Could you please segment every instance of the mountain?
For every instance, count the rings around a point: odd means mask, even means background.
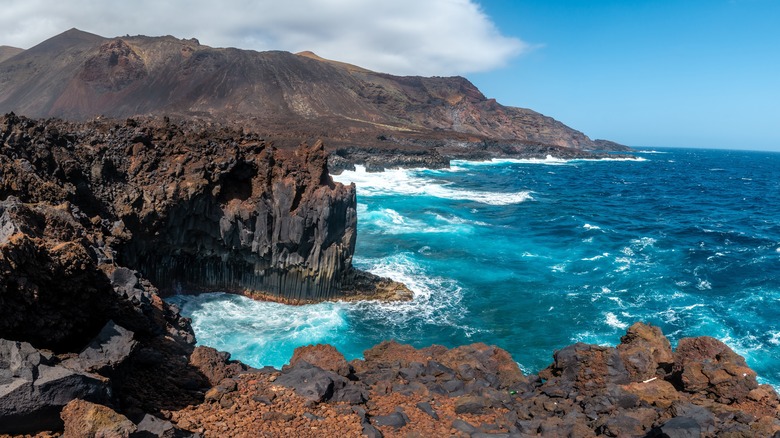
[[[295,54],[279,51],[261,52],[231,48],[214,48],[202,45],[195,39],[179,39],[171,36],[155,37],[142,36],[106,38],[72,28],[0,63],[0,112],[14,112],[34,117],[58,117],[77,120],[89,119],[100,115],[119,118],[141,115],[162,115],[204,118],[262,126],[269,136],[289,137],[291,141],[313,138],[325,138],[328,144],[377,144],[389,138],[399,143],[429,139],[475,143],[487,141],[536,143],[578,149],[594,149],[595,145],[587,136],[553,119],[528,109],[504,106],[485,96],[464,77],[404,77],[375,72],[354,65],[323,59],[310,52]]]
[[[24,51],[23,49],[4,45],[0,45],[0,63]]]

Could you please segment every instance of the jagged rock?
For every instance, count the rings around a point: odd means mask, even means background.
[[[647,382],[635,382],[621,387],[626,391],[639,397],[639,399],[644,405],[655,406],[664,409],[670,407],[672,403],[680,399],[680,396],[672,384],[666,381],[657,378]]]
[[[433,409],[429,402],[420,402],[415,405],[419,408],[419,409],[429,415],[433,419],[439,421],[439,416]]]
[[[554,387],[562,391],[561,395],[572,395],[576,393],[587,395],[600,391],[604,391],[608,385],[619,385],[629,383],[629,375],[617,349],[578,343],[554,352],[554,363],[547,369],[540,373],[540,377],[548,379],[544,387]]]
[[[61,365],[78,371],[105,374],[115,369],[130,356],[137,344],[133,337],[133,332],[127,330],[110,320],[101,331],[79,355],[78,357],[64,361]]]
[[[129,299],[134,300],[138,303],[149,304],[151,301],[151,295],[142,285],[139,281],[139,273],[124,267],[118,267],[110,274],[109,278],[114,289],[118,293]]]
[[[481,343],[477,343],[450,349],[440,357],[440,361],[450,368],[459,370],[465,366],[474,371],[479,371],[476,375],[472,374],[472,378],[488,376],[498,377],[499,387],[506,388],[522,383],[529,382],[523,375],[517,364],[505,350]]]
[[[58,429],[62,424],[59,415],[60,409],[73,399],[80,398],[99,402],[108,399],[108,386],[106,381],[98,376],[79,372],[57,365],[48,365],[47,356],[27,343],[0,339],[0,433],[32,433],[46,429]]]
[[[675,379],[679,382],[683,390],[687,392],[699,392],[707,394],[727,402],[745,400],[752,389],[757,389],[756,373],[749,368],[744,359],[720,341],[710,337],[682,338],[674,354],[675,358],[673,370]]]
[[[294,389],[296,393],[309,400],[315,402],[320,402],[330,400],[338,392],[347,386],[348,380],[331,371],[327,371],[310,364],[303,360],[299,360],[296,365],[289,368],[280,376],[275,380],[275,384],[289,387]]]
[[[362,433],[364,437],[371,438],[382,438],[383,434],[375,427],[366,421],[362,425]]]
[[[469,423],[461,419],[455,419],[452,423],[452,428],[453,428],[459,431],[470,435],[478,432],[478,429]]]
[[[218,384],[222,381],[227,378],[233,377],[247,370],[246,366],[239,362],[230,360],[230,353],[222,352],[210,347],[198,346],[192,352],[189,358],[189,363],[201,372],[213,386]]]
[[[132,433],[130,438],[182,438],[191,437],[194,435],[178,428],[169,421],[163,420],[152,415],[146,414],[136,426],[136,432]]]
[[[0,202],[0,214],[5,232],[14,232],[0,242],[0,312],[0,337],[28,341],[37,346],[62,351],[72,347],[82,347],[106,322],[111,306],[111,287],[104,275],[96,266],[94,257],[90,254],[83,237],[85,230],[76,220],[67,204],[53,206],[42,204],[31,206],[24,204],[17,198],[10,197]],[[3,157],[0,153],[0,186],[7,174],[3,174]],[[4,195],[0,187],[0,198]]]
[[[455,403],[455,414],[474,414],[478,415],[483,413],[493,405],[490,400],[484,397],[476,396],[464,396],[457,399]]]
[[[370,422],[375,426],[385,426],[392,427],[396,429],[399,429],[407,424],[407,421],[401,413],[397,412],[392,413],[387,415],[380,415],[371,417]]]
[[[136,430],[136,426],[124,416],[105,406],[77,399],[70,402],[63,408],[61,415],[64,425],[63,438],[129,438]]]
[[[325,344],[312,345],[299,347],[295,349],[288,366],[283,367],[283,371],[287,368],[295,366],[301,359],[322,369],[334,372],[345,377],[351,375],[351,370],[349,365],[343,355],[335,347]]]
[[[649,436],[651,437],[666,438],[698,438],[702,436],[702,430],[699,424],[694,419],[687,417],[676,417],[667,421],[657,428],[655,428]]]
[[[627,331],[617,348],[629,374],[632,381],[642,381],[658,376],[662,377],[671,370],[674,360],[670,343],[662,333],[660,328],[641,323],[634,323]]]

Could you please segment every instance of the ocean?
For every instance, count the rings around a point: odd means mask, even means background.
[[[449,347],[481,341],[507,349],[525,372],[537,372],[551,364],[553,351],[576,342],[615,345],[632,322],[643,321],[659,326],[675,346],[679,338],[706,335],[718,338],[744,357],[762,381],[780,387],[780,153],[660,148],[640,151],[636,160],[495,160],[488,162],[453,161],[450,169],[435,170],[415,169],[368,173],[362,168],[333,177],[338,181],[358,185],[358,237],[354,264],[358,267],[405,283],[416,294],[412,303],[324,303],[299,307],[261,302],[223,293],[171,297],[192,320],[198,343],[226,351],[252,366],[283,366],[298,345],[332,343],[349,359],[361,357],[364,350],[388,338],[421,347],[437,343]]]

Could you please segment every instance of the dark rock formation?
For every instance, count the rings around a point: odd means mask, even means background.
[[[6,289],[40,290],[48,295],[29,305],[31,312],[41,315],[61,297],[78,293],[95,308],[74,308],[85,313],[84,318],[68,317],[68,322],[84,330],[96,330],[96,323],[81,320],[105,312],[98,308],[110,285],[97,265],[108,264],[132,267],[166,293],[175,290],[221,290],[295,302],[315,301],[337,297],[339,289],[353,290],[359,275],[351,270],[351,259],[355,243],[356,221],[354,188],[335,183],[328,176],[326,155],[321,142],[292,151],[276,150],[257,136],[240,131],[197,124],[176,125],[164,120],[122,123],[95,121],[86,124],[40,123],[10,115],[0,119],[3,147],[0,157],[0,200],[14,195],[19,199],[5,201],[0,209],[0,228],[7,252],[12,250],[34,262],[4,268],[9,274]],[[123,267],[112,270],[111,279],[120,293],[139,301],[148,300],[138,279]],[[73,275],[95,277],[86,282],[90,288],[76,292],[54,293],[71,283],[54,280]],[[50,229],[63,245],[37,247],[20,235],[40,237]],[[50,333],[34,328],[41,338],[57,343],[69,330]],[[34,278],[59,284],[16,285]],[[67,267],[73,257],[90,262],[73,269]],[[8,294],[6,299],[21,299],[21,294]],[[47,219],[63,222],[48,227]],[[25,206],[37,202],[41,207]]]
[[[632,148],[609,140],[599,139],[595,139],[593,142],[595,146],[594,149],[600,151],[632,151]]]
[[[107,382],[100,376],[73,370],[58,364],[49,352],[37,350],[28,343],[0,339],[0,433],[24,433],[32,431],[58,429],[61,423],[59,416],[61,408],[76,398],[101,402],[107,402],[110,392]]]
[[[329,179],[322,143],[279,152],[255,135],[202,123],[173,124],[166,120],[116,122],[99,120],[79,125],[53,120],[40,123],[10,114],[0,118],[0,374],[0,433],[27,433],[47,429],[62,429],[64,420],[80,426],[67,426],[72,431],[104,414],[104,408],[68,410],[61,418],[62,407],[76,398],[108,406],[130,419],[140,431],[171,429],[148,418],[214,397],[229,405],[230,379],[249,368],[210,348],[194,348],[194,336],[188,320],[163,301],[151,278],[169,292],[180,286],[196,289],[220,289],[293,301],[319,300],[336,296],[342,287],[367,293],[372,282],[395,292],[400,286],[350,269],[355,236],[355,191]],[[340,387],[334,392],[339,400],[357,403],[365,401],[363,390],[336,374]],[[224,389],[211,395],[206,391],[214,386]]]

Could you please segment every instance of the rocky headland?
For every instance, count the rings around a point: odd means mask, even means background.
[[[252,369],[209,347],[196,347],[190,321],[161,298],[177,291],[221,290],[296,303],[327,299],[409,298],[405,287],[351,268],[356,235],[355,188],[333,182],[328,173],[328,157],[322,143],[277,149],[253,131],[204,121],[172,121],[168,118],[98,119],[86,122],[38,121],[7,114],[0,122],[0,434],[79,437],[90,436],[473,436],[772,436],[780,433],[780,399],[770,386],[757,384],[755,373],[727,345],[708,337],[681,339],[675,351],[657,328],[635,323],[615,348],[575,343],[554,353],[552,365],[536,374],[525,375],[506,351],[480,343],[451,349],[435,346],[419,349],[388,341],[364,352],[364,359],[348,362],[331,346],[301,347],[284,369]]]

